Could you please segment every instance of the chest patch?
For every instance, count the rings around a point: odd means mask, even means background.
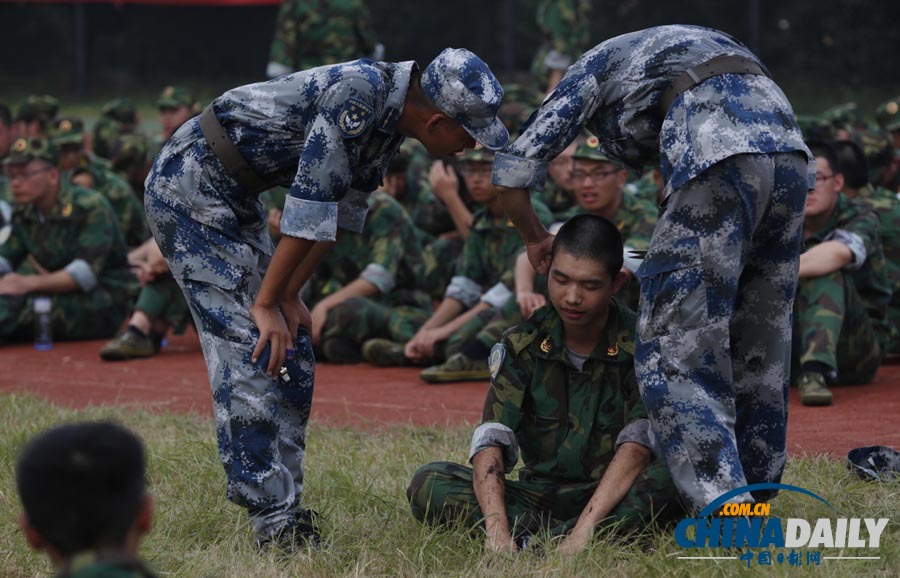
[[[496,343],[492,349],[489,358],[489,367],[492,380],[496,378],[503,364],[506,352],[503,343]]]
[[[338,123],[342,137],[347,138],[354,138],[364,133],[374,118],[374,110],[370,105],[360,100],[350,97],[340,114]]]

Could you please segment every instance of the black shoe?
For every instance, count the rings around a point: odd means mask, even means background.
[[[323,545],[318,526],[319,515],[315,511],[300,509],[285,526],[268,537],[257,540],[259,549],[264,550],[273,545],[285,553],[294,553],[307,548],[318,549]]]

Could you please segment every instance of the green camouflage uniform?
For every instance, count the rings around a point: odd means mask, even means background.
[[[516,301],[511,289],[514,285],[514,262],[524,246],[516,228],[506,217],[494,217],[487,207],[482,206],[475,211],[473,224],[463,247],[463,251],[451,282],[444,294],[444,298],[455,298],[470,309],[480,301],[489,302],[492,306],[467,322],[437,348],[437,358],[448,357],[458,352],[467,342],[476,337],[505,305],[510,299]],[[546,227],[552,222],[552,215],[543,203],[532,197],[532,204],[541,223]]]
[[[573,191],[567,191],[552,179],[548,179],[545,184],[544,189],[538,193],[539,197],[552,213],[555,221],[564,221],[575,214],[577,209]]]
[[[886,314],[891,292],[879,230],[878,218],[865,203],[849,199],[841,193],[828,224],[805,241],[807,249],[825,241],[833,240],[845,243],[854,255],[853,261],[842,269],[828,275],[800,280],[794,307],[793,352],[793,371],[795,375],[805,362],[821,362],[836,372],[837,383],[848,384],[868,383],[875,376],[891,334]]]
[[[348,299],[329,310],[322,336],[323,351],[330,351],[326,344],[331,339],[350,341],[358,349],[367,338],[386,338],[400,342],[409,341],[431,313],[431,299],[417,288],[419,284],[417,265],[421,258],[421,247],[410,218],[399,203],[386,193],[376,192],[368,197],[369,210],[362,234],[346,234],[341,237],[318,268],[312,282],[314,301],[326,296],[358,278],[362,278],[376,286],[381,293],[376,297],[355,297]],[[328,359],[339,362],[348,360]]]
[[[591,0],[542,0],[538,6],[536,22],[541,32],[543,41],[534,57],[531,71],[541,84],[545,83],[550,70],[565,70],[591,45],[590,30]]]
[[[275,35],[270,51],[269,77],[278,76],[323,65],[339,63],[371,55],[375,48],[376,41],[371,25],[371,15],[362,0],[285,0],[278,14]]]
[[[75,556],[62,571],[57,574],[55,578],[155,578],[155,574],[139,559],[128,557],[113,557],[91,552],[87,552]]]
[[[623,237],[627,255],[628,249],[647,251],[657,220],[657,206],[642,199],[623,192],[621,204],[614,220]],[[496,344],[507,329],[524,321],[514,295],[492,318],[482,330],[474,338],[488,348]],[[619,300],[632,308],[636,308],[639,296],[639,284],[633,275],[629,282],[619,294]],[[546,276],[537,275],[534,284],[535,292],[542,293],[549,303]],[[577,206],[570,216],[587,213]],[[634,271],[640,261],[632,258],[630,270]]]
[[[592,496],[621,442],[635,442],[650,448],[649,426],[633,368],[635,314],[612,300],[604,339],[598,344],[580,371],[570,361],[565,344],[563,324],[556,310],[548,306],[537,311],[528,322],[507,332],[491,354],[492,380],[483,411],[483,423],[473,436],[470,458],[486,447],[499,447],[503,450],[506,473],[510,473],[518,460],[516,448],[521,449],[524,466],[518,470],[519,480],[505,480],[507,514],[514,534],[534,534],[546,529],[554,536],[569,531]],[[472,469],[448,461],[424,465],[415,474],[407,491],[413,515],[419,520],[444,521],[455,518],[472,527],[483,519],[472,485]],[[624,499],[611,512],[605,523],[620,523],[623,531],[644,529],[652,517],[662,523],[684,516],[665,462],[656,458],[642,471]]]
[[[103,158],[111,160],[115,141],[119,137],[124,134],[135,134],[137,126],[137,116],[134,104],[129,98],[117,98],[105,104],[97,121],[94,126],[92,133],[92,149],[93,153]]]
[[[144,189],[144,183],[149,167],[149,157],[150,139],[145,135],[138,133],[127,133],[117,136],[113,143],[110,154],[110,161],[114,172],[129,184],[138,201],[140,207],[143,207]]]
[[[40,266],[49,271],[68,270],[82,286],[82,290],[69,293],[52,294],[52,323],[54,339],[94,339],[112,336],[120,326],[128,309],[136,284],[129,270],[122,235],[108,202],[98,193],[61,181],[58,202],[51,214],[41,217],[34,205],[19,205],[14,208],[12,237],[0,247],[0,272],[17,271],[21,274],[36,274],[37,270],[27,258],[32,257]],[[33,294],[26,298],[6,296],[0,297],[0,340],[26,340],[31,338],[34,324]],[[91,268],[86,282],[78,268]]]
[[[129,185],[113,171],[108,161],[85,151],[81,156],[78,168],[86,170],[94,177],[94,189],[105,197],[112,207],[125,238],[126,244],[130,247],[136,247],[149,238],[150,234],[143,207]],[[76,118],[67,117],[55,120],[51,130],[51,141],[58,147],[69,145],[83,145],[83,122]],[[71,172],[63,173],[63,179],[71,179]]]

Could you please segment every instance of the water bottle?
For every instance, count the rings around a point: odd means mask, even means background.
[[[36,350],[43,351],[49,350],[53,348],[52,338],[51,315],[51,297],[41,296],[43,297],[35,297],[33,302],[35,315],[34,340],[34,345]]]

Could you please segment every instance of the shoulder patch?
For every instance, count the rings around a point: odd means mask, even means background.
[[[354,138],[364,133],[374,118],[374,109],[367,103],[355,98],[350,98],[345,104],[343,109],[340,114],[338,123],[341,134],[344,138]]]
[[[503,364],[506,352],[505,347],[502,343],[496,343],[492,349],[489,358],[489,367],[492,380],[496,378]]]

